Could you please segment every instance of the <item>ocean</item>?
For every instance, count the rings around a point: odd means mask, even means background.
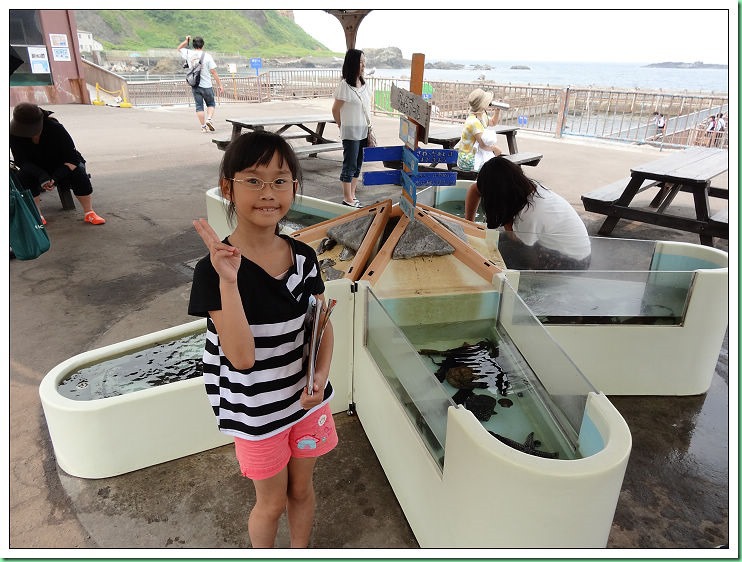
[[[702,69],[648,68],[639,63],[551,62],[524,61],[450,61],[467,65],[463,70],[424,69],[424,80],[436,81],[476,82],[483,74],[486,81],[492,81],[499,84],[553,86],[558,87],[585,87],[625,89],[658,90],[681,93],[729,93],[729,69]],[[409,78],[409,69],[367,69],[367,74],[373,70],[373,76],[385,78]],[[471,65],[486,65],[491,66],[492,70],[473,69]],[[527,66],[530,70],[510,69],[513,65]]]

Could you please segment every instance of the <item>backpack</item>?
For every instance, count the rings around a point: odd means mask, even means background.
[[[201,56],[198,62],[191,68],[190,68],[186,74],[186,81],[190,86],[194,88],[199,86],[202,66],[203,66],[203,59],[206,52],[202,51]]]

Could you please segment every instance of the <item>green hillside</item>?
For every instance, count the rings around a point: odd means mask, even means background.
[[[96,40],[109,50],[145,50],[155,48],[173,48],[187,35],[204,37],[207,49],[213,52],[238,53],[244,56],[281,57],[324,56],[337,55],[309,35],[288,16],[290,12],[274,10],[75,10],[78,29],[91,32]]]

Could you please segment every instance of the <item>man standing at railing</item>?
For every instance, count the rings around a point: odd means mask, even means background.
[[[195,102],[197,117],[203,133],[215,130],[212,120],[215,109],[215,99],[212,78],[216,81],[220,94],[223,94],[224,90],[216,70],[216,64],[212,56],[203,50],[204,40],[200,37],[193,37],[193,50],[186,47],[191,42],[191,36],[187,35],[177,48],[180,52],[182,57],[187,63],[189,68],[194,68],[197,64],[201,64],[200,80],[197,86],[192,87],[192,91]],[[206,105],[206,113],[204,113],[204,105]]]

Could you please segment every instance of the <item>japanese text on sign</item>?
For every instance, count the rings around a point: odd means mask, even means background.
[[[392,84],[391,89],[390,100],[392,108],[400,112],[414,120],[425,129],[425,138],[423,142],[427,141],[427,129],[429,128],[431,108],[430,103],[420,96],[407,91]]]

